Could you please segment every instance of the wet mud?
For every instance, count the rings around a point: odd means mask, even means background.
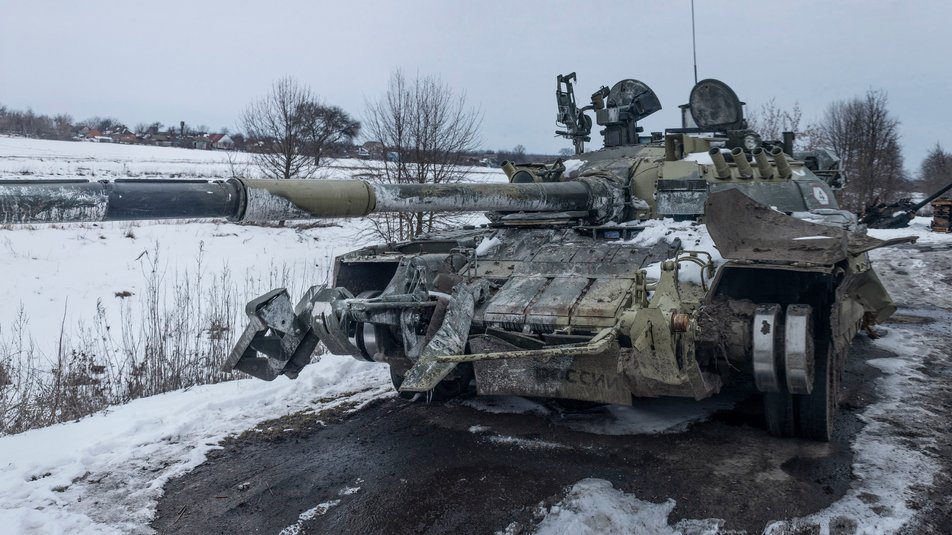
[[[579,406],[541,413],[499,414],[473,408],[465,400],[434,404],[389,398],[354,412],[291,415],[262,425],[231,439],[192,472],[167,484],[152,527],[162,534],[257,533],[417,533],[434,534],[531,533],[541,506],[558,503],[569,486],[584,478],[601,478],[645,501],[660,502],[672,497],[677,503],[669,520],[724,518],[724,533],[761,533],[768,522],[810,515],[839,500],[854,484],[852,447],[865,424],[859,415],[879,398],[874,384],[881,373],[866,360],[896,356],[861,335],[854,341],[844,375],[833,440],[827,444],[768,436],[759,396],[727,390],[728,407],[678,433],[609,436],[578,430],[602,426],[610,416],[606,409]],[[881,251],[876,265],[901,309],[886,329],[907,329],[935,344],[916,366],[929,388],[905,400],[927,408],[935,419],[922,422],[892,422],[897,437],[934,459],[938,468],[930,485],[920,485],[905,504],[917,514],[902,533],[947,534],[952,523],[952,419],[952,294],[943,290],[952,268],[947,251],[909,246]],[[832,532],[848,534],[864,529],[847,519],[831,523]],[[869,495],[871,501],[890,498]]]
[[[870,386],[878,372],[863,360],[889,355],[862,341],[855,346],[844,379],[843,409],[838,413],[834,440],[828,444],[772,438],[766,434],[759,396],[753,395],[680,433],[616,436],[573,431],[563,420],[605,419],[600,409],[571,410],[548,415],[487,413],[456,401],[435,405],[389,398],[355,413],[296,415],[269,422],[228,441],[206,463],[168,485],[153,526],[159,533],[279,533],[285,528],[302,533],[486,533],[531,526],[538,504],[557,502],[566,486],[588,477],[602,478],[644,500],[659,502],[673,497],[678,503],[670,518],[724,518],[728,529],[759,533],[770,520],[799,516],[820,510],[842,496],[851,484],[851,441],[862,425],[856,414],[876,397]],[[299,522],[299,514],[317,507],[309,519]]]

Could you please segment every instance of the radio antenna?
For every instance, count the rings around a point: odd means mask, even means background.
[[[692,29],[692,46],[694,66],[694,80],[696,85],[698,81],[697,68],[696,48],[695,25],[695,19],[694,0],[691,0]]]

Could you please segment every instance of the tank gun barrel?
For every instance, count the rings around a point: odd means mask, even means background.
[[[101,221],[123,221],[157,219],[230,218],[240,210],[240,194],[232,183],[198,180],[119,180],[111,181],[61,180],[0,181],[0,223],[96,222]]]
[[[224,181],[124,180],[94,182],[79,180],[0,181],[0,223],[89,222],[157,219],[225,218],[237,221],[253,221],[361,217],[377,212],[459,212],[482,211],[515,212],[560,212],[597,211],[604,215],[617,212],[619,189],[606,180],[575,181],[551,183],[495,184],[469,183],[445,184],[380,184],[357,180],[231,180]]]
[[[938,198],[951,189],[952,189],[952,181],[950,183],[939,189],[938,191],[927,197],[924,200],[917,203],[910,208],[910,211],[916,212],[937,198]]]

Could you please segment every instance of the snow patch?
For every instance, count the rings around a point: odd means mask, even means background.
[[[271,383],[252,379],[196,387],[141,399],[96,414],[73,423],[57,425],[0,438],[0,524],[11,533],[153,533],[148,526],[165,483],[203,463],[207,455],[225,436],[255,427],[260,421],[305,410],[322,410],[346,404],[356,404],[356,410],[372,400],[393,394],[386,366],[360,362],[348,356],[327,356],[305,368],[297,380],[280,377]]]
[[[716,269],[726,261],[721,256],[707,230],[706,225],[688,222],[676,222],[670,218],[662,220],[649,220],[642,223],[644,229],[632,239],[625,242],[644,247],[650,247],[662,241],[672,244],[676,240],[680,240],[684,251],[705,251],[711,253],[711,257]],[[697,284],[702,284],[702,267],[692,262],[684,262],[680,264],[679,275],[679,281]],[[659,280],[661,275],[661,261],[645,266],[646,273],[649,280]],[[699,255],[701,261],[707,261],[706,255]],[[704,272],[703,279],[709,282],[708,276]]]
[[[532,450],[566,450],[572,448],[566,445],[549,441],[534,439],[527,439],[503,435],[492,435],[487,438],[488,441],[495,444],[517,447],[521,449]]]
[[[575,158],[571,159],[565,160],[564,159],[563,164],[565,167],[564,176],[571,176],[587,163],[587,161]]]
[[[354,494],[360,491],[362,487],[345,487],[338,492],[338,495],[345,496]]]
[[[121,178],[145,179],[184,178],[228,179],[236,175],[246,178],[264,178],[259,167],[254,164],[251,153],[216,150],[198,150],[181,148],[109,143],[91,143],[45,140],[0,136],[0,174],[4,179],[22,176],[31,179],[60,178],[86,178],[91,180]],[[368,168],[381,167],[383,162],[368,160],[344,159],[329,159],[326,166],[315,173],[315,178],[347,178],[356,173],[366,173]],[[474,182],[504,183],[508,181],[502,169],[473,166],[464,169]]]
[[[331,509],[339,505],[342,501],[339,499],[321,503],[314,507],[300,514],[297,522],[283,529],[278,535],[297,535],[300,533],[304,523],[318,516],[324,515]]]
[[[946,233],[932,232],[930,226],[933,218],[928,217],[915,217],[907,227],[898,229],[876,229],[870,228],[867,232],[872,237],[884,240],[909,236],[918,236],[917,245],[948,244],[952,244],[952,233]]]
[[[822,511],[799,519],[771,523],[765,530],[765,535],[778,535],[801,532],[806,528],[819,527],[820,533],[829,533],[832,526],[845,518],[854,521],[864,533],[896,533],[916,516],[916,510],[909,506],[917,493],[914,487],[929,487],[941,466],[925,452],[936,443],[926,430],[945,415],[933,411],[929,404],[920,401],[933,385],[933,380],[918,371],[924,357],[933,347],[920,334],[893,326],[887,336],[873,341],[877,346],[896,352],[900,357],[873,359],[866,361],[884,373],[877,381],[877,389],[883,400],[867,407],[860,417],[866,424],[853,443],[854,461],[852,469],[856,481],[845,496]],[[922,430],[913,442],[903,437],[910,430]]]
[[[677,535],[716,535],[724,524],[723,520],[716,519],[700,520],[683,520],[671,526],[667,519],[677,503],[672,498],[660,503],[645,502],[632,495],[613,488],[611,482],[600,479],[588,478],[578,482],[571,487],[564,499],[544,512],[545,516],[537,527],[536,535],[597,535],[610,533],[619,535],[664,534]]]
[[[475,252],[477,257],[486,255],[490,251],[494,248],[501,244],[502,242],[499,238],[494,236],[493,238],[487,239],[482,240],[477,246]]]
[[[707,152],[699,152],[697,153],[690,153],[684,156],[683,161],[693,161],[700,164],[705,165],[713,165],[713,161],[710,154]],[[724,151],[720,151],[723,153]]]

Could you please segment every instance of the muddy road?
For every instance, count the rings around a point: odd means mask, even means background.
[[[651,502],[677,501],[669,519],[722,519],[720,533],[760,533],[772,523],[832,511],[828,526],[838,533],[889,532],[889,516],[908,511],[914,520],[904,528],[907,533],[948,533],[952,436],[948,416],[952,401],[949,361],[952,350],[951,313],[944,306],[910,300],[888,328],[892,346],[857,336],[846,371],[833,440],[827,444],[768,437],[758,396],[727,390],[705,409],[688,409],[681,424],[664,433],[623,425],[618,414],[605,408],[574,409],[517,400],[460,399],[438,404],[385,398],[359,410],[292,415],[265,423],[225,442],[201,467],[167,485],[152,526],[160,533],[192,534],[233,533],[531,533],[545,513],[555,511],[569,486],[588,477],[606,480],[620,490]],[[663,414],[686,410],[680,400],[650,401],[639,414]],[[815,523],[805,522],[772,526],[770,533],[814,533]],[[893,269],[900,270],[909,251],[895,253]],[[907,291],[922,281],[909,277],[907,287],[891,289]],[[904,477],[910,481],[899,488],[889,486]]]

